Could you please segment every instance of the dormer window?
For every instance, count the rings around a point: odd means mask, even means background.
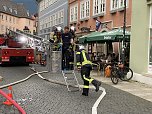
[[[30,15],[28,10],[27,13],[28,17]]]
[[[7,8],[6,5],[5,7],[4,5],[3,7],[6,12]]]
[[[12,14],[12,8],[9,8],[9,9]]]
[[[17,10],[14,10],[15,14],[17,14]]]

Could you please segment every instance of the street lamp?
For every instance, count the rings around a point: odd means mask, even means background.
[[[128,1],[124,0],[124,21],[123,30],[123,34],[122,47],[122,62],[124,65],[125,61],[125,38],[126,34],[125,36],[126,26],[126,7],[127,3],[126,2]]]

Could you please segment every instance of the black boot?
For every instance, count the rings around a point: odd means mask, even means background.
[[[82,95],[87,96],[88,96],[89,90],[88,88],[83,88],[83,92]]]
[[[96,90],[94,91],[98,92],[99,91],[99,87],[101,84],[101,82],[96,80],[93,80],[92,83],[96,88]]]

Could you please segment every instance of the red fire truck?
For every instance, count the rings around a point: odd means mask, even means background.
[[[0,64],[16,64],[16,63],[29,65],[29,64],[34,62],[34,49],[30,47],[25,46],[26,43],[25,43],[27,39],[27,37],[21,34],[19,34],[13,31],[10,31],[9,34],[5,35],[0,35]]]

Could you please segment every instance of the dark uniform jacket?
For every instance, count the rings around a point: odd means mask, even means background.
[[[79,52],[78,50],[76,54],[77,66],[78,68],[82,66],[90,66],[88,67],[92,66],[92,61],[91,63],[90,58],[88,54],[85,50],[79,50]]]

